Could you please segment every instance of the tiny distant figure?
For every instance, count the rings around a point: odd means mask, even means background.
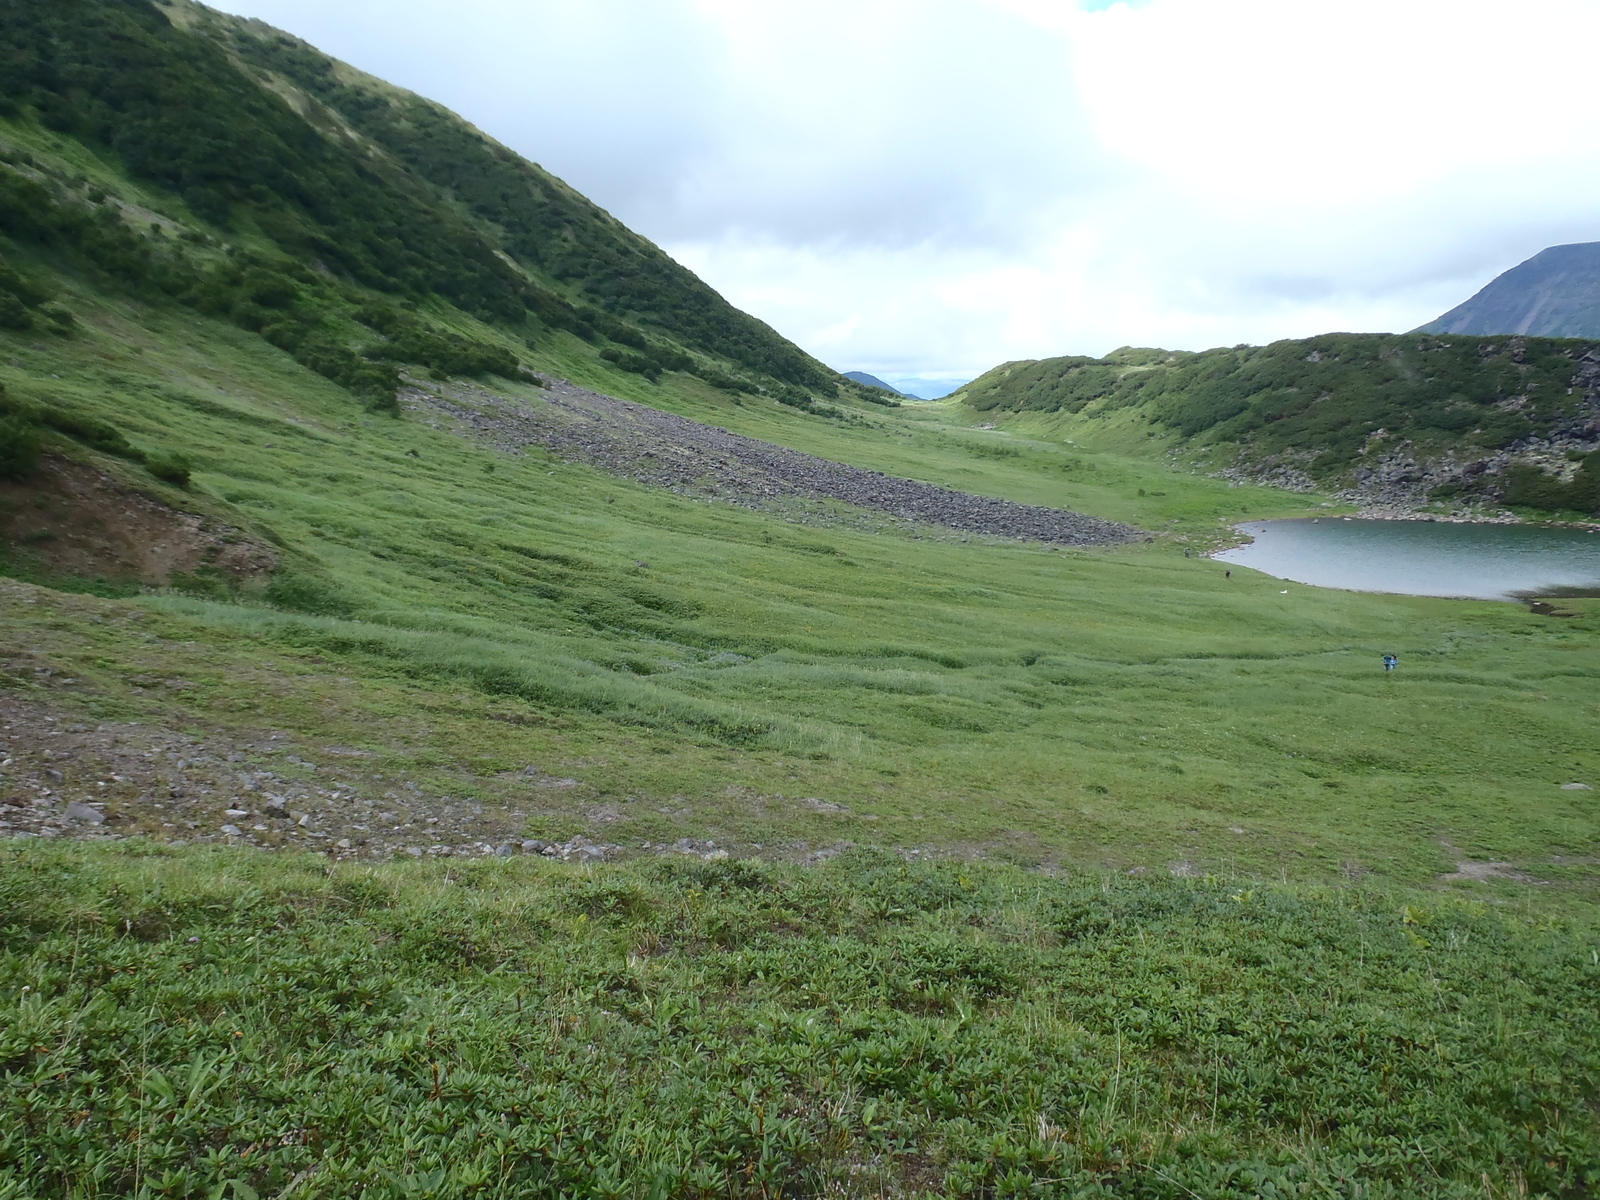
[[[1383,657],[1383,664],[1385,672],[1390,672],[1397,668],[1398,662],[1397,657],[1393,654],[1385,654]]]
[[[1191,555],[1190,550],[1186,548],[1185,551],[1185,557],[1190,559]]]
[[[1231,579],[1231,569],[1227,569],[1225,572],[1225,579]]]

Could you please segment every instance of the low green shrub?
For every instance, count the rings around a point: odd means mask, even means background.
[[[1600,515],[1600,451],[1584,456],[1572,479],[1565,481],[1532,465],[1513,465],[1506,470],[1502,492],[1504,503],[1554,512],[1575,511]]]
[[[33,410],[36,421],[90,448],[106,454],[136,462],[144,462],[145,455],[129,443],[120,430],[108,423],[74,409],[60,406],[54,403],[47,403]]]
[[[2,257],[0,257],[0,329],[27,331],[35,327],[34,311],[49,299],[48,292],[20,273]]]
[[[40,315],[44,317],[51,332],[63,335],[71,333],[75,328],[77,323],[76,318],[72,312],[60,304],[50,303],[41,306],[38,311]]]
[[[355,607],[336,585],[314,575],[288,570],[279,570],[272,578],[263,592],[263,597],[269,604],[284,610],[318,616],[344,617],[353,614]]]
[[[0,384],[0,420],[6,431],[0,438],[10,449],[3,453],[11,471],[25,474],[31,470],[41,448],[43,430],[61,434],[93,450],[151,467],[152,473],[175,483],[181,467],[182,486],[187,484],[187,461],[180,455],[168,453],[153,459],[127,441],[121,431],[109,423],[49,398],[39,401],[30,401],[9,392]],[[159,475],[157,467],[169,471],[168,475]]]
[[[712,366],[699,365],[691,367],[691,372],[699,378],[720,390],[736,393],[755,395],[760,394],[760,388],[748,380],[732,376]]]
[[[229,600],[235,595],[237,586],[235,580],[225,572],[216,568],[203,566],[192,572],[175,572],[171,575],[168,586],[173,590],[192,597],[214,600]]]
[[[392,365],[367,360],[305,318],[292,316],[277,320],[261,329],[261,336],[296,359],[301,364],[364,399],[371,410],[397,415],[399,411],[397,397],[399,373]]]
[[[1216,880],[1057,878],[970,863],[915,863],[857,851],[819,868],[671,860],[571,868],[537,858],[332,866],[323,858],[126,843],[118,847],[26,844],[0,857],[0,1064],[13,1085],[0,1091],[0,1195],[314,1195],[792,1197],[829,1195],[1185,1198],[1290,1196],[1446,1200],[1488,1195],[1592,1196],[1600,1185],[1600,969],[1595,936],[1439,896],[1357,889],[1312,891]]]
[[[19,480],[31,474],[36,467],[41,447],[41,439],[38,427],[15,416],[0,417],[0,480]]]
[[[26,307],[17,297],[8,293],[0,292],[0,328],[15,331],[27,331],[33,327],[33,319]]]
[[[612,363],[625,371],[642,375],[652,382],[658,382],[662,373],[660,365],[650,358],[642,354],[634,353],[615,347],[609,347],[601,351],[601,358]]]
[[[502,346],[466,338],[452,332],[430,329],[416,318],[387,305],[369,304],[357,312],[357,320],[385,336],[385,342],[367,346],[362,352],[363,357],[375,362],[403,362],[423,365],[444,376],[467,376],[496,375],[509,379],[520,378],[521,366],[515,355]]]
[[[177,452],[165,452],[157,455],[147,455],[145,459],[145,467],[155,478],[185,490],[190,485],[192,468],[189,458]]]

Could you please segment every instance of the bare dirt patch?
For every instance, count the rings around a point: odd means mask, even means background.
[[[23,481],[0,483],[0,542],[9,556],[47,577],[96,579],[165,586],[177,575],[216,572],[238,581],[265,580],[278,563],[274,550],[219,522],[200,515],[179,511],[93,467],[48,454],[31,477]]]
[[[1456,872],[1439,875],[1438,880],[1446,882],[1477,881],[1482,882],[1500,880],[1542,885],[1550,882],[1517,869],[1513,864],[1506,862],[1463,861],[1458,863]]]

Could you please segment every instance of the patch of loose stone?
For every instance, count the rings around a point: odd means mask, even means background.
[[[644,854],[715,861],[747,857],[812,863],[825,861],[852,845],[845,841],[814,852],[804,841],[783,846],[729,845],[694,837],[622,846],[577,835],[560,842],[524,837],[527,815],[522,809],[431,794],[416,783],[360,762],[366,773],[355,773],[351,760],[381,758],[378,752],[334,745],[296,746],[284,731],[214,731],[202,736],[153,721],[89,722],[42,695],[0,689],[0,838],[102,841],[143,838],[172,845],[223,844],[271,850],[313,851],[337,860],[506,858],[529,856],[580,864]],[[584,795],[587,784],[531,765],[503,776],[527,788],[526,799],[537,805],[540,795]],[[841,807],[814,798],[806,804],[825,812]],[[574,809],[597,821],[602,809]]]
[[[353,761],[376,755],[338,746],[296,747],[287,734],[268,730],[199,735],[153,722],[85,722],[40,694],[0,690],[0,837],[99,840],[145,837],[172,844],[220,843],[318,851],[336,858],[384,858],[440,846],[455,854],[495,854],[510,843],[520,848],[526,813],[512,807],[432,794],[413,782]],[[555,857],[582,856],[588,843],[580,838],[555,850]],[[561,779],[551,786],[577,788],[579,781]]]
[[[582,389],[565,381],[550,380],[543,401],[514,399],[463,383],[439,385],[412,382],[400,395],[409,410],[446,417],[501,450],[514,453],[534,445],[650,486],[764,510],[796,503],[833,502],[882,513],[907,526],[937,526],[965,533],[1075,546],[1122,544],[1146,536],[1134,527],[1065,510],[981,496],[845,465],[740,435],[650,407]]]

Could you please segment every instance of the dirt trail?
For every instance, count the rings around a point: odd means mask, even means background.
[[[443,414],[469,427],[486,441],[510,453],[534,444],[641,483],[751,507],[767,507],[787,500],[833,501],[883,513],[900,522],[940,526],[968,533],[1078,546],[1127,543],[1144,535],[1133,527],[1069,511],[972,494],[849,466],[747,437],[646,406],[552,381],[545,401],[521,401],[463,384],[435,385],[415,384],[402,392],[401,399],[410,409]]]

